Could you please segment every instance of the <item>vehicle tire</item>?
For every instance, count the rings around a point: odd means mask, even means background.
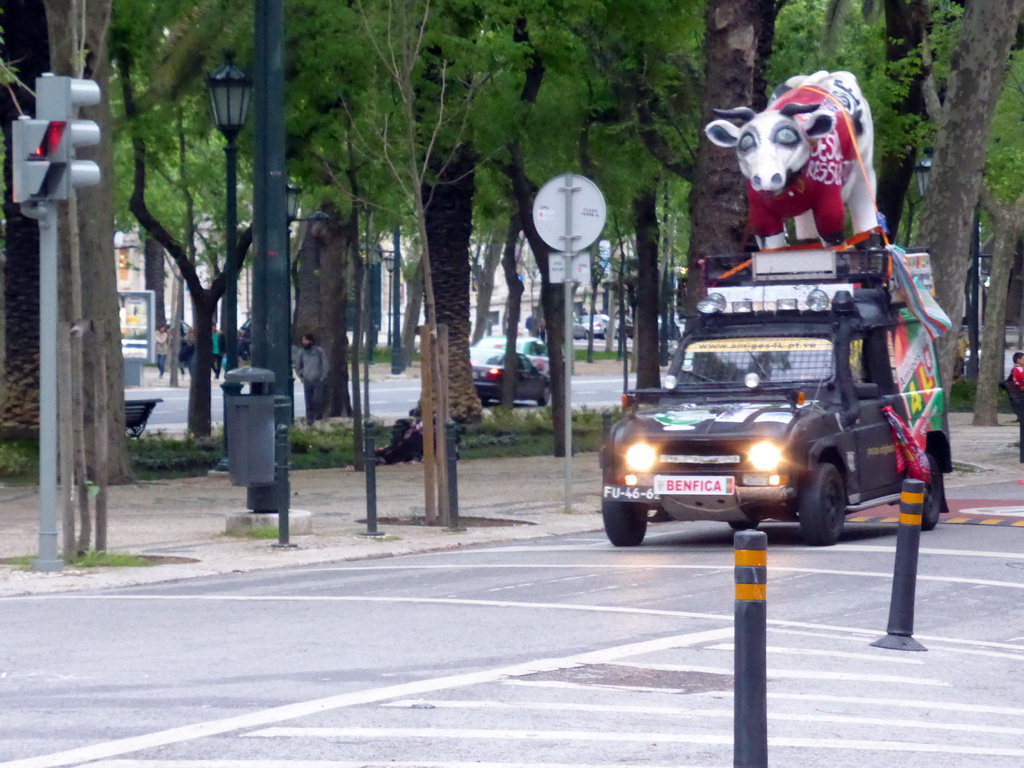
[[[937,461],[931,454],[927,454],[932,480],[926,484],[922,514],[922,520],[921,527],[922,531],[931,531],[937,526],[941,514],[945,506],[944,485],[944,480]]]
[[[825,463],[813,469],[800,492],[798,514],[801,534],[805,542],[813,546],[832,546],[839,540],[844,525],[846,500],[845,490],[839,470],[833,464]]]
[[[759,525],[759,521],[729,521],[728,524],[733,531],[756,530]]]
[[[540,396],[536,400],[537,404],[542,407],[547,405],[550,400],[551,392],[550,385],[545,385]]]
[[[641,544],[645,535],[647,524],[647,516],[645,506],[634,503],[602,500],[602,513],[606,535],[611,543],[617,547],[629,547]]]

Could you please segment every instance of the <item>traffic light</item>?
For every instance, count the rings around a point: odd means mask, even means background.
[[[75,159],[76,147],[94,145],[100,141],[100,129],[94,121],[74,119],[80,106],[95,104],[100,101],[100,89],[96,83],[89,80],[44,74],[36,80],[36,119],[23,117],[12,123],[14,202],[29,202],[35,200],[68,200],[71,188],[97,184],[101,177],[99,166],[93,161]]]

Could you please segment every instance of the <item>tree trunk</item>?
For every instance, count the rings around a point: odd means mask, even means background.
[[[519,215],[514,212],[510,217],[502,255],[502,265],[505,281],[508,288],[508,297],[505,311],[506,323],[504,329],[506,336],[506,344],[504,370],[515,370],[516,360],[516,340],[521,312],[521,299],[524,289],[518,275],[516,253],[520,230]],[[510,408],[514,406],[515,376],[504,376],[502,383],[502,406]]]
[[[1024,226],[1024,195],[1012,205],[999,203],[986,189],[981,193],[984,204],[991,216],[994,232],[989,287],[986,294],[985,321],[981,341],[981,350],[974,413],[972,423],[977,426],[997,426],[998,384],[1005,377],[1004,365],[1004,354],[1007,300],[1010,280],[1010,274],[1016,254],[1016,247]]]
[[[896,241],[908,187],[912,179],[917,158],[914,149],[908,150],[898,142],[885,147],[890,151],[879,153],[876,165],[878,169],[876,199],[878,209],[884,214],[890,228],[892,242]],[[885,0],[884,5],[886,28],[886,53],[887,67],[893,68],[901,65],[910,53],[920,50],[930,18],[929,0]],[[906,70],[901,70],[902,79],[906,80],[904,97],[890,105],[898,119],[906,119],[925,114],[923,84],[928,72],[920,69],[906,81],[907,75]]]
[[[209,436],[211,432],[211,378],[213,357],[212,346],[212,330],[216,317],[217,301],[201,297],[192,296],[192,303],[196,343],[193,373],[190,380],[188,419],[188,429],[195,436]],[[275,382],[275,391],[281,392],[281,382]]]
[[[404,269],[406,281],[406,303],[401,336],[401,342],[406,358],[406,363],[410,365],[415,350],[422,309],[424,289],[422,264],[419,258],[410,262],[407,257],[404,263]]]
[[[738,168],[734,151],[726,151],[702,139],[698,144],[695,174],[689,202],[692,227],[688,257],[688,273],[695,275],[700,273],[699,260],[709,255],[732,253],[742,249],[747,215],[746,182]],[[752,88],[759,27],[758,3],[741,0],[710,0],[706,18],[705,57],[706,79],[702,112],[705,123],[714,118],[712,109],[748,106],[754,101]],[[699,297],[694,290],[688,298],[687,313],[692,313]]]
[[[156,328],[168,322],[165,303],[165,282],[166,278],[165,265],[165,251],[158,241],[151,237],[146,237],[144,243],[144,263],[145,289],[154,291],[154,322]]]
[[[430,201],[425,209],[429,256],[436,308],[436,324],[448,325],[449,385],[449,409],[451,417],[462,424],[480,420],[481,406],[473,381],[469,357],[469,314],[470,274],[469,251],[472,228],[472,207],[475,188],[475,154],[469,146],[461,145],[439,171],[437,183],[423,190],[423,198]]]
[[[658,257],[660,235],[657,213],[656,185],[652,184],[648,189],[639,193],[633,200],[633,209],[638,263],[637,276],[637,307],[634,323],[634,341],[637,365],[636,388],[651,388],[660,386],[658,319],[659,309],[659,280]]]
[[[492,234],[485,245],[482,263],[479,268],[476,284],[477,288],[477,298],[476,317],[473,327],[472,337],[470,344],[474,344],[486,335],[490,326],[490,316],[496,269],[503,259],[503,249],[499,248],[496,234]],[[511,297],[511,286],[509,286],[510,295]],[[513,244],[513,258],[515,248]],[[520,284],[520,295],[522,290]]]
[[[323,241],[320,251],[321,279],[320,325],[321,345],[328,355],[329,367],[326,399],[328,416],[350,416],[354,413],[349,393],[349,373],[347,364],[350,352],[347,329],[350,300],[348,258],[358,238],[356,234],[354,213],[346,220],[342,220],[338,211],[332,211],[332,218],[317,228]]]
[[[4,212],[6,243],[3,286],[5,311],[3,344],[4,348],[3,384],[0,388],[0,437],[6,438],[39,434],[39,233],[37,220],[22,216],[20,205],[12,203],[10,123],[21,113],[35,114],[35,96],[14,82],[0,90],[0,120],[4,133]],[[43,3],[38,0],[0,0],[5,61],[17,62],[19,78],[33,90],[36,77],[49,70],[49,44]]]
[[[964,313],[964,286],[970,263],[967,257],[975,204],[978,200],[982,170],[992,116],[999,93],[1010,46],[1024,7],[1024,0],[1006,0],[998,3],[969,3],[961,19],[960,34],[953,53],[942,116],[938,128],[928,193],[923,203],[920,227],[922,243],[930,248],[938,301],[957,328]],[[942,380],[948,384],[952,379],[954,332],[941,337],[939,343]]]

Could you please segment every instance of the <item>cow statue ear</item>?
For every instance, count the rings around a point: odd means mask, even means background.
[[[819,110],[810,114],[807,122],[804,126],[804,131],[808,138],[813,139],[821,138],[828,134],[835,128],[836,122],[834,114],[826,110]]]
[[[714,120],[706,126],[704,130],[709,139],[716,145],[722,147],[734,147],[737,145],[741,131],[741,129],[727,120]]]

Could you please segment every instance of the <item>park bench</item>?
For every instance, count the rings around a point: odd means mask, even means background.
[[[124,407],[127,437],[138,438],[143,432],[149,417],[156,405],[163,400],[159,399],[133,400],[126,400]]]

